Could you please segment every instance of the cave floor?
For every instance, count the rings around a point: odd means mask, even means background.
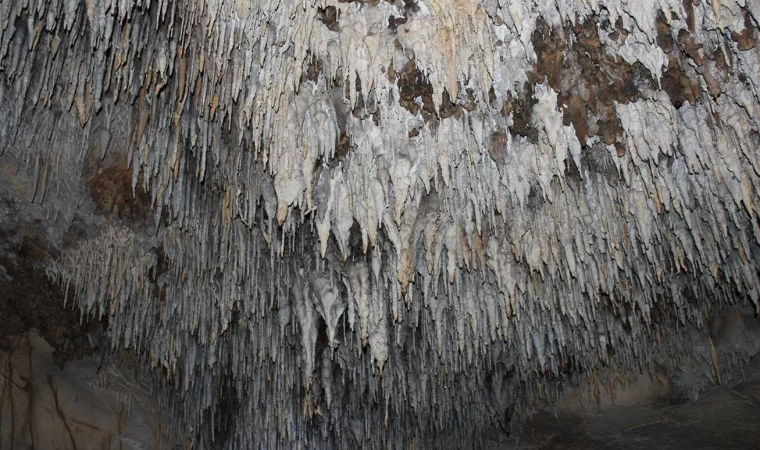
[[[571,412],[560,412],[556,415],[548,411],[542,411],[524,424],[519,439],[511,438],[500,443],[492,442],[491,449],[659,449],[760,449],[760,376],[729,387],[716,386],[703,393],[697,402],[674,405],[626,406],[609,406],[597,411],[585,413]]]

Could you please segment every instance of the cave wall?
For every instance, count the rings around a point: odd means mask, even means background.
[[[77,360],[65,365],[62,370],[55,362],[54,349],[34,330],[11,337],[4,337],[0,351],[0,369],[3,380],[0,392],[0,447],[11,449],[96,449],[100,450],[173,448],[164,439],[160,427],[159,407],[150,396],[146,387],[140,385],[134,378],[110,365],[101,371],[91,358]]]
[[[4,224],[0,246],[0,449],[97,449],[101,450],[174,448],[174,436],[167,436],[163,431],[165,420],[161,413],[161,405],[155,400],[150,378],[141,376],[143,370],[134,352],[123,349],[111,351],[107,318],[84,317],[71,301],[64,303],[66,295],[62,287],[47,276],[45,266],[59,249],[47,246],[40,220],[13,227]],[[9,197],[2,197],[7,208]]]

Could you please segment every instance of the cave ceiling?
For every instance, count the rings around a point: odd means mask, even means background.
[[[38,263],[84,316],[106,322],[112,347],[132,349],[164,388],[159,394],[172,419],[170,430],[197,448],[443,448],[475,448],[485,432],[538,405],[556,401],[568,386],[611,385],[647,373],[657,349],[682,347],[685,326],[703,327],[710,311],[732,303],[758,308],[759,192],[760,50],[756,47],[760,0],[531,1],[369,0],[365,1],[127,0],[3,0],[0,6],[0,227],[7,252],[23,235],[45,250]]]

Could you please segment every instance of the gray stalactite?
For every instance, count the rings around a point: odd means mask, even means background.
[[[129,171],[130,197],[147,192],[147,216],[139,220],[117,220],[66,251],[48,268],[51,276],[74,288],[76,302],[87,314],[108,315],[114,345],[137,349],[156,375],[177,388],[162,393],[176,436],[192,436],[195,448],[212,448],[211,418],[222,414],[221,385],[227,382],[238,403],[224,446],[231,448],[334,448],[471,447],[484,428],[502,422],[506,412],[556,400],[566,387],[625,379],[649,370],[653,347],[682,345],[677,330],[692,324],[706,328],[708,310],[723,304],[748,303],[759,309],[758,251],[760,63],[759,47],[746,48],[741,32],[757,33],[760,1],[718,0],[687,7],[680,1],[533,1],[303,2],[74,0],[44,1],[6,0],[0,6],[0,154],[34,178],[34,197],[55,223],[71,224],[80,205],[74,201],[87,161],[120,154]],[[531,77],[547,59],[533,47],[540,22],[559,33],[564,47],[589,37],[572,31],[585,22],[609,59],[646,75],[634,75],[628,92],[601,107],[583,106],[583,122],[568,120],[573,100],[548,77]],[[677,105],[667,85],[673,57],[699,92]],[[595,87],[578,74],[572,90],[590,93]],[[620,125],[612,141],[606,138],[610,116]],[[532,109],[519,113],[513,105],[524,97]],[[577,136],[588,116],[589,136]],[[410,88],[405,67],[419,78]]]

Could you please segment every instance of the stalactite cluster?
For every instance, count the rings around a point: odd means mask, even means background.
[[[570,0],[564,2],[431,0],[319,2],[169,0],[6,0],[0,3],[0,153],[34,178],[34,202],[47,210],[52,222],[67,227],[83,207],[75,192],[87,192],[110,224],[63,252],[48,272],[77,294],[73,300],[88,314],[108,317],[112,345],[137,349],[158,380],[173,386],[163,394],[176,433],[200,448],[408,448],[475,447],[488,427],[507,429],[511,415],[557,399],[568,385],[613,385],[649,370],[652,349],[690,325],[707,326],[707,312],[732,303],[758,305],[759,182],[760,52],[756,46],[760,6],[757,0],[674,1]],[[110,169],[97,171],[95,162],[111,159]]]

